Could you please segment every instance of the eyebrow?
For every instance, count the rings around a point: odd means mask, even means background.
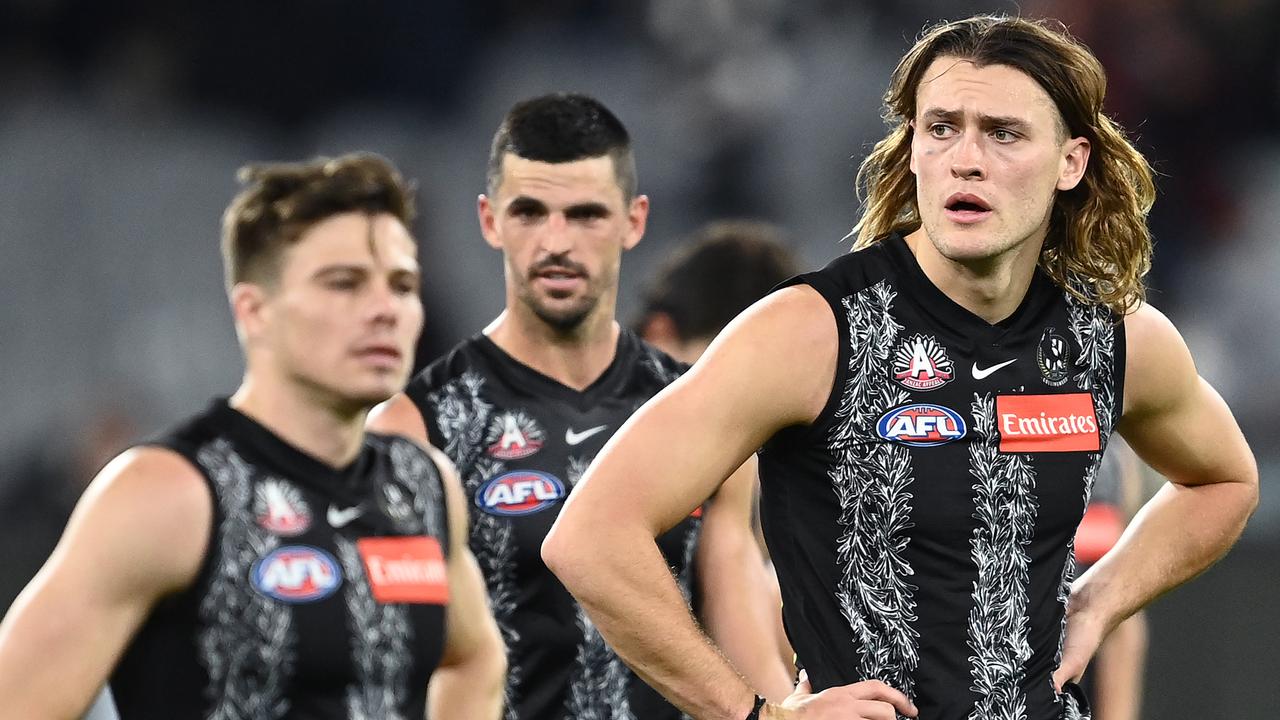
[[[611,212],[609,207],[604,203],[590,201],[568,205],[563,210],[564,216],[571,217],[608,216]],[[540,213],[545,213],[549,211],[547,205],[538,199],[527,196],[518,196],[507,205],[508,212],[525,211],[532,211]]]
[[[1011,116],[995,116],[978,113],[979,126],[985,130],[996,128],[1005,128],[1026,134],[1031,130],[1031,124],[1023,119]],[[964,112],[957,110],[949,110],[941,108],[930,108],[921,113],[921,119],[926,122],[940,121],[955,124],[960,124],[964,117]]]

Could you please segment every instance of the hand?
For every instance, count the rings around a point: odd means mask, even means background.
[[[799,682],[792,694],[785,699],[781,705],[766,705],[761,717],[777,720],[788,718],[808,720],[896,720],[899,715],[915,718],[917,710],[913,703],[901,692],[878,680],[865,681],[849,685],[829,688],[814,695],[806,671],[801,670]]]
[[[1068,612],[1066,633],[1061,661],[1058,669],[1053,674],[1052,679],[1055,690],[1059,693],[1063,692],[1064,683],[1078,683],[1105,636],[1105,631],[1101,624],[1093,620],[1084,613],[1074,613]]]

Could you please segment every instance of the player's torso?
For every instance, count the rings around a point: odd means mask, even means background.
[[[1123,345],[1108,313],[1071,301],[1043,278],[1036,279],[1023,303],[1009,319],[992,326],[959,307],[909,269],[900,252],[833,305],[842,330],[841,375],[828,410],[811,431],[780,436],[763,456],[767,534],[795,542],[818,572],[791,572],[793,614],[788,626],[817,687],[876,677],[907,689],[936,718],[996,717],[1013,707],[1024,707],[1035,720],[1057,717],[1062,712],[1047,685],[1059,645],[1069,542],[1084,510],[1089,485],[1118,410]],[[812,524],[806,529],[787,528],[802,516]]]
[[[442,488],[426,454],[405,440],[371,436],[359,460],[343,472],[324,467],[225,407],[216,409],[193,444],[190,435],[167,445],[184,452],[209,481],[215,504],[214,526],[201,575],[189,591],[161,602],[128,651],[112,682],[123,720],[135,717],[422,718],[427,680],[442,656],[448,589],[444,540],[447,536]]]
[[[486,341],[471,340],[447,360],[454,367],[430,385],[411,385],[409,393],[425,412],[432,437],[457,466],[467,498],[471,522],[471,546],[484,575],[495,615],[507,642],[509,654],[508,694],[514,701],[509,717],[531,718],[586,717],[624,718],[665,717],[672,709],[637,707],[657,699],[647,688],[639,688],[569,594],[541,560],[540,547],[568,495],[599,450],[635,410],[675,376],[672,368],[656,365],[625,338],[613,365],[595,385],[580,394],[523,367]],[[693,517],[659,538],[659,545],[684,587],[689,589],[698,522]]]

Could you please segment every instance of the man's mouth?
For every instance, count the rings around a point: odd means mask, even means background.
[[[945,213],[948,218],[957,223],[968,224],[979,222],[989,216],[992,211],[990,204],[984,199],[976,195],[967,193],[956,193],[949,197],[945,204]]]

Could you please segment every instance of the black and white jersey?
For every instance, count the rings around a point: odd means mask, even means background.
[[[368,434],[358,458],[347,468],[333,468],[304,453],[221,401],[152,444],[176,451],[196,467],[208,483],[214,502],[212,533],[198,578],[188,590],[159,601],[111,676],[111,689],[122,720],[237,718],[304,720],[423,719],[428,680],[442,657],[446,627],[448,534],[442,482],[434,463],[421,447],[401,437]]]
[[[824,269],[792,280],[810,285],[827,300],[839,326],[839,356],[832,395],[813,425],[786,429],[770,440],[761,456],[763,528],[781,581],[787,633],[816,690],[869,679],[880,679],[908,694],[928,720],[1059,720],[1084,714],[1072,694],[1055,694],[1050,677],[1060,661],[1068,587],[1073,575],[1072,537],[1083,514],[1107,441],[1121,410],[1124,352],[1123,327],[1108,308],[1076,300],[1038,270],[1023,302],[1008,319],[992,325],[956,304],[927,279],[902,237],[892,236],[870,248],[839,258]]]
[[[539,550],[566,497],[608,438],[646,401],[682,373],[683,367],[624,329],[612,364],[595,383],[580,393],[516,361],[482,334],[467,340],[412,379],[406,392],[422,413],[432,443],[444,450],[459,470],[471,511],[470,545],[482,569],[495,616],[508,649],[507,715],[508,720],[657,720],[680,717],[680,713],[628,670],[542,559]],[[692,563],[701,520],[693,516],[660,537],[659,546],[687,597],[692,587]]]

